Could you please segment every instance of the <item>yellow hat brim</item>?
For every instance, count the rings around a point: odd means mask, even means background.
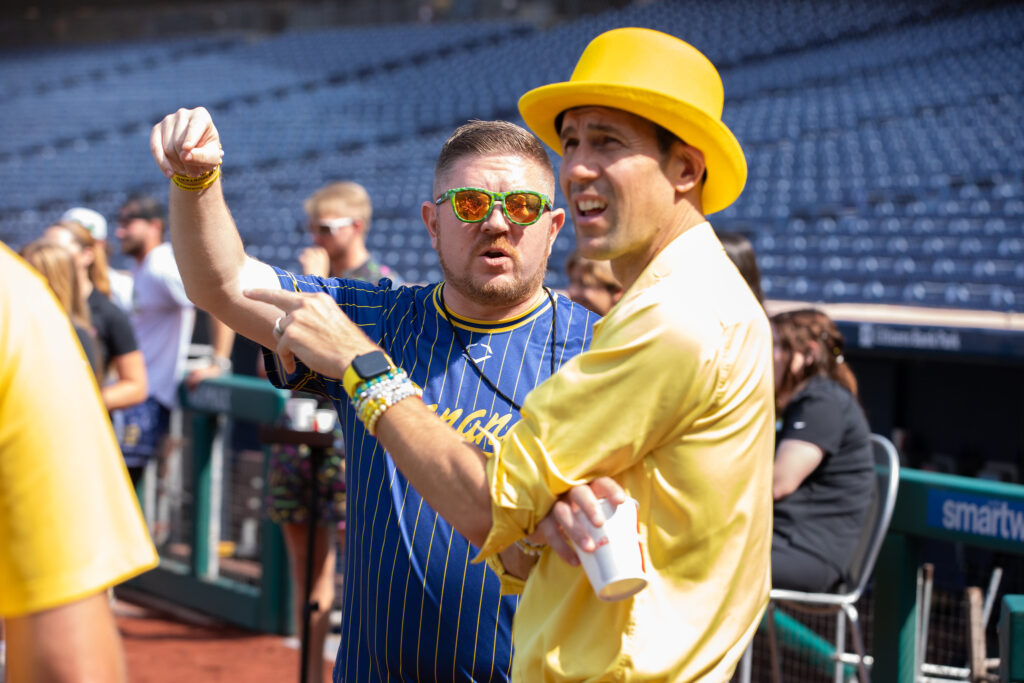
[[[707,215],[725,209],[738,198],[745,185],[747,174],[747,165],[739,142],[725,124],[690,104],[650,90],[611,83],[582,81],[551,84],[528,91],[519,99],[519,109],[524,122],[542,141],[561,155],[560,137],[554,125],[558,115],[573,107],[600,106],[618,109],[637,115],[660,125],[703,152],[708,175],[702,195],[703,213]]]

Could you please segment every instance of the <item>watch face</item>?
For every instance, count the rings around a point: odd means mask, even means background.
[[[380,351],[375,351],[355,357],[352,362],[353,367],[360,378],[367,380],[386,373],[392,368],[385,354]]]

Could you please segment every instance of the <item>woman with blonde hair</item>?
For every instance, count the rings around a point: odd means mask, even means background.
[[[869,425],[857,399],[857,382],[844,357],[844,339],[833,321],[824,313],[809,308],[775,314],[772,319],[776,406],[781,425],[777,434],[773,477],[774,521],[772,549],[772,582],[775,587],[815,592],[830,590],[847,579],[847,567],[858,542],[875,487]]]
[[[45,278],[58,301],[67,314],[77,335],[90,366],[98,377],[99,365],[97,361],[97,349],[88,309],[81,291],[73,256],[69,250],[58,244],[44,240],[38,240],[25,246],[21,251],[22,258]]]
[[[101,383],[101,394],[107,411],[128,407],[146,400],[148,386],[144,360],[138,347],[130,319],[112,300],[105,251],[95,240],[87,229],[77,222],[65,220],[53,224],[44,231],[44,238],[68,249],[74,257],[78,282],[85,298],[98,343],[101,380],[111,374],[111,381]]]

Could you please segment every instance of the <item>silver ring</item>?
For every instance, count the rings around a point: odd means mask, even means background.
[[[273,332],[275,336],[280,337],[284,335],[284,331],[280,324],[284,316],[279,316],[276,320],[274,325]]]

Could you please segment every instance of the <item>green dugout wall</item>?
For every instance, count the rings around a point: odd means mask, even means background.
[[[272,424],[282,412],[289,393],[272,387],[266,380],[236,375],[205,380],[192,393],[181,388],[180,399],[186,417],[191,419],[191,446],[183,456],[191,458],[192,523],[189,562],[182,562],[162,556],[158,567],[128,582],[129,587],[239,626],[258,631],[285,634],[293,631],[287,561],[280,530],[268,520],[261,519],[260,569],[258,586],[218,576],[216,561],[219,525],[214,501],[221,499],[215,490],[215,471],[213,457],[221,416],[257,423]]]

